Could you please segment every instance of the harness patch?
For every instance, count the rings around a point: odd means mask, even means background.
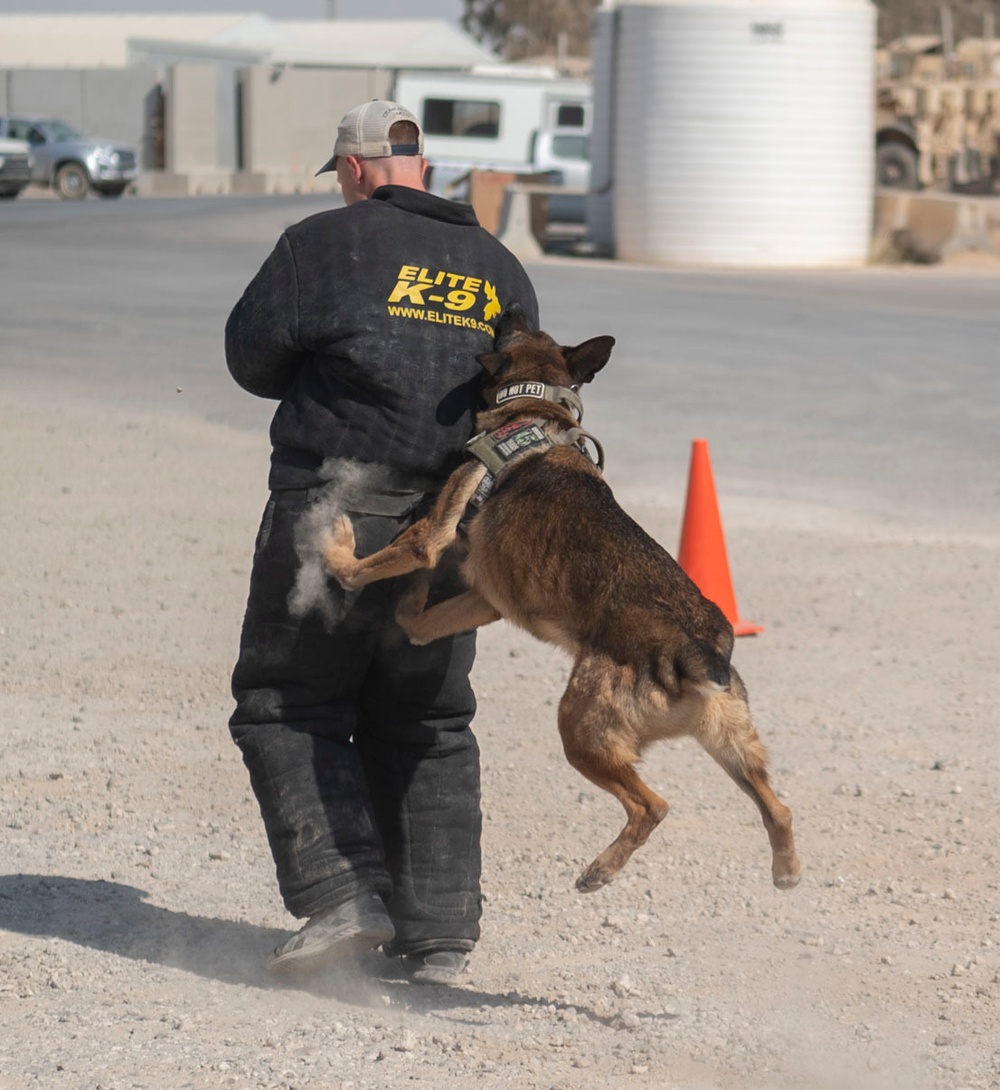
[[[482,479],[476,489],[469,502],[476,508],[479,508],[491,494],[497,480],[493,473],[487,472]]]
[[[486,471],[471,498],[463,523],[467,522],[492,493],[499,476],[510,462],[534,448],[547,448],[564,444],[572,446],[589,461],[593,461],[586,447],[585,440],[593,442],[598,454],[596,467],[603,472],[604,458],[600,443],[589,433],[578,427],[571,428],[553,440],[537,423],[512,420],[489,432],[481,432],[466,443],[466,450],[483,464]],[[582,417],[582,405],[575,391],[560,387],[550,387],[538,382],[508,383],[497,392],[496,403],[520,397],[531,397],[556,400],[553,394],[559,394],[561,402],[570,404],[577,410],[578,418]]]
[[[549,447],[555,444],[537,424],[518,421],[512,421],[491,432],[480,433],[466,444],[467,451],[481,461],[490,473],[496,476],[513,460],[523,453],[537,447]]]
[[[522,451],[538,445],[551,445],[550,441],[539,426],[533,423],[524,424],[516,422],[511,422],[490,433],[495,450],[505,462],[509,461],[517,454]]]

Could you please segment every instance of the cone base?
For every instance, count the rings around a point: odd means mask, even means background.
[[[764,626],[750,622],[739,620],[733,626],[734,636],[738,636],[754,635],[765,631]]]

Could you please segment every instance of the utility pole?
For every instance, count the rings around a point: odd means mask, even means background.
[[[952,61],[954,57],[955,42],[954,35],[954,26],[951,8],[946,4],[942,4],[940,10],[940,18],[941,24],[944,56],[946,63]]]
[[[336,19],[336,7],[337,5],[336,0],[325,0],[326,14],[326,19],[331,20]]]
[[[983,75],[990,78],[997,74],[994,70],[994,41],[996,37],[996,16],[992,7],[985,7],[983,15]]]

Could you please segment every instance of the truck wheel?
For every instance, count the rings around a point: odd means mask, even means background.
[[[876,149],[876,184],[882,187],[907,190],[915,190],[920,189],[918,165],[918,157],[915,151],[903,144],[895,143],[886,143]]]
[[[106,184],[95,190],[101,198],[116,198],[122,195],[127,187],[127,183],[116,183],[114,184]]]
[[[63,199],[81,199],[85,197],[90,187],[89,177],[84,167],[80,163],[70,162],[60,167],[55,176],[54,187],[59,197]]]

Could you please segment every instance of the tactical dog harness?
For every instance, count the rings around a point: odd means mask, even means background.
[[[604,469],[604,451],[599,441],[579,426],[571,428],[553,438],[534,422],[511,421],[490,432],[481,432],[466,444],[466,450],[484,464],[487,471],[469,502],[475,508],[479,508],[492,492],[499,476],[504,469],[531,451],[540,451],[559,445],[573,445],[584,457],[591,458],[584,442],[591,440],[597,452],[597,466],[600,471]],[[573,411],[579,424],[583,416],[582,402],[574,389],[558,386],[551,386],[538,382],[518,382],[499,387],[493,400],[499,405],[516,398],[532,398],[554,402]]]

